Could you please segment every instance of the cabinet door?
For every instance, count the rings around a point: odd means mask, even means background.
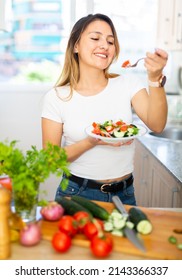
[[[151,175],[150,171],[151,167],[150,155],[146,148],[137,140],[136,139],[135,148],[134,169],[134,182],[137,205],[147,207],[151,206]]]
[[[161,162],[150,153],[140,141],[136,140],[135,143],[134,172],[134,181],[136,200],[138,206],[151,207],[162,207],[171,208],[176,207],[174,208],[182,207],[182,184],[176,180],[174,176],[163,166]]]
[[[151,206],[154,207],[169,207],[171,208],[176,207],[174,208],[182,207],[182,185],[175,180],[175,179],[165,168],[158,160],[153,157],[151,161],[152,183],[152,189]]]
[[[180,0],[175,0],[174,3],[174,20],[172,34],[172,49],[177,50],[182,50],[182,1]]]
[[[158,13],[157,34],[157,46],[163,48],[167,50],[182,50],[182,1],[180,0],[159,0],[158,3]]]
[[[157,30],[157,46],[165,49],[168,50],[171,48],[171,42],[172,28],[173,18],[172,20],[173,14],[171,10],[172,8],[172,1],[170,0],[158,0],[158,11]]]

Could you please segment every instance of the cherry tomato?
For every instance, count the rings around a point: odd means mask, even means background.
[[[83,231],[83,232],[88,239],[92,239],[95,235],[99,235],[98,234],[103,232],[103,222],[101,220],[97,219],[92,219],[94,220],[89,222],[84,226]]]
[[[98,126],[99,125],[95,122],[93,122],[92,125],[94,128]]]
[[[126,67],[130,65],[130,61],[129,60],[125,60],[127,61],[124,61],[121,67]]]
[[[69,215],[65,215],[63,216],[62,216],[58,223],[58,226],[59,230],[64,232],[72,237],[77,233],[78,229],[78,225],[77,221],[71,216]]]
[[[100,135],[101,131],[99,127],[95,127],[92,131],[92,133]]]
[[[92,253],[97,257],[106,257],[112,252],[113,246],[113,241],[111,237],[109,236],[105,236],[105,235],[101,237],[97,236],[95,236],[91,239],[90,248]]]
[[[120,127],[120,131],[127,131],[128,127],[128,125],[123,125]]]
[[[71,237],[65,233],[60,231],[61,232],[56,232],[53,236],[52,241],[52,245],[55,250],[59,252],[66,252],[71,246]]]
[[[88,212],[80,211],[76,212],[73,216],[73,217],[78,223],[78,230],[81,232],[83,232],[83,229],[86,224],[91,220],[91,218]]]

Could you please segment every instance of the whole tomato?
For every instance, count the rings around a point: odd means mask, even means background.
[[[91,218],[88,212],[80,211],[76,212],[73,216],[73,217],[77,222],[78,224],[78,228],[79,232],[83,232],[83,230],[85,226],[91,219]]]
[[[100,237],[96,235],[91,239],[90,248],[93,255],[100,258],[104,258],[108,256],[112,251],[113,247],[113,241],[111,237],[103,235],[105,236]]]
[[[102,234],[103,232],[103,221],[94,218],[94,219],[86,224],[83,229],[83,232],[88,239],[92,239],[95,235],[99,235],[99,233]]]
[[[71,237],[65,233],[60,231],[58,232],[56,232],[53,236],[52,241],[52,245],[55,250],[59,252],[64,252],[68,251],[71,246],[72,242],[71,241]]]
[[[78,232],[78,224],[77,222],[72,216],[68,215],[63,215],[65,216],[62,216],[58,223],[58,226],[59,230],[63,232],[72,237]]]

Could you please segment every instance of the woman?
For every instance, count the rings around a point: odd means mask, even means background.
[[[85,128],[89,126],[94,122],[101,123],[107,120],[117,120],[121,119],[127,123],[132,123],[132,107],[141,120],[145,123],[148,128],[156,132],[161,132],[165,126],[167,115],[167,105],[165,92],[163,86],[158,84],[164,81],[162,73],[167,61],[167,54],[164,50],[157,49],[155,53],[147,53],[144,64],[146,68],[149,81],[149,95],[142,84],[135,76],[126,74],[124,75],[109,74],[109,67],[113,61],[117,59],[119,54],[119,45],[117,35],[111,19],[105,15],[99,14],[82,17],[74,26],[71,32],[65,56],[65,61],[61,75],[54,89],[50,90],[45,97],[42,115],[42,129],[43,147],[48,142],[58,145],[62,145],[67,153],[71,174],[67,191],[63,191],[60,186],[57,191],[56,195],[79,195],[90,199],[111,202],[113,195],[117,194],[124,204],[136,205],[133,183],[133,165],[134,145],[134,141],[129,141],[125,144],[119,143],[113,144],[109,144],[97,139],[91,137],[86,134]]]

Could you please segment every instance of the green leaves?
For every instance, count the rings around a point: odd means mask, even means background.
[[[0,175],[5,174],[9,176],[12,180],[13,187],[13,191],[21,202],[26,204],[29,208],[37,196],[40,183],[44,182],[50,175],[50,174],[54,174],[59,177],[64,172],[68,177],[70,173],[68,168],[69,164],[67,160],[67,156],[65,150],[55,145],[49,143],[45,149],[37,150],[36,146],[32,146],[30,150],[27,150],[25,154],[20,150],[16,146],[17,141],[13,141],[9,143],[0,142]],[[67,185],[66,179],[62,184],[63,189],[66,189]]]

